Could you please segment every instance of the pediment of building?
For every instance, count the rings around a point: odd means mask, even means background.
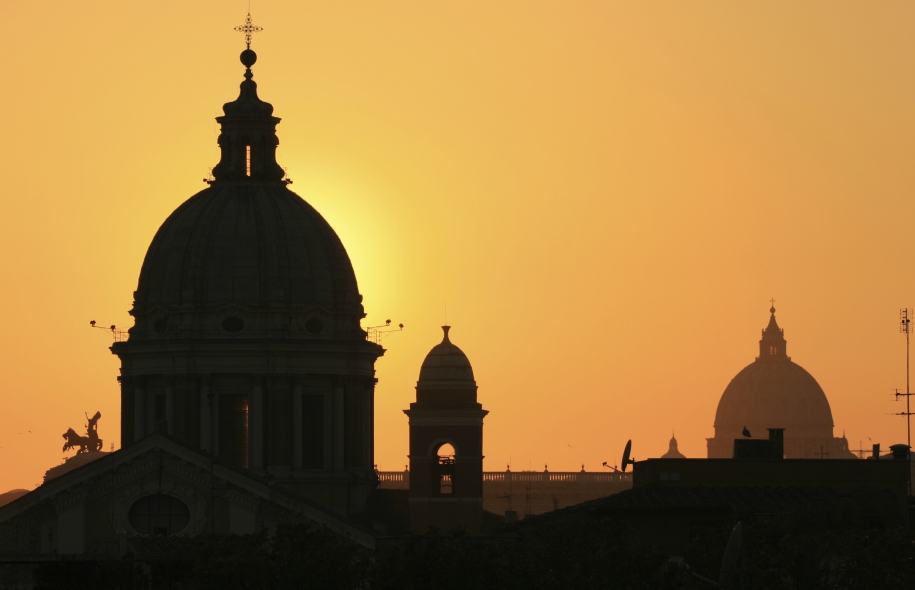
[[[175,498],[186,506],[190,515],[186,526],[169,534],[187,537],[213,532],[247,533],[281,524],[313,523],[335,531],[366,547],[374,547],[373,536],[326,509],[249,473],[223,465],[208,455],[182,445],[162,434],[153,434],[138,442],[48,481],[17,500],[0,508],[0,552],[12,537],[78,510],[87,518],[104,519],[117,535],[134,536],[144,534],[132,526],[128,516],[131,505],[145,496],[163,495]],[[214,531],[214,507],[217,502],[226,510],[232,523]]]

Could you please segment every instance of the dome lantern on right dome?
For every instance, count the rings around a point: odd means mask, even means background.
[[[783,330],[779,327],[772,306],[768,325],[762,332],[759,356],[732,379],[721,396],[715,418],[715,437],[707,439],[709,458],[729,458],[733,456],[734,439],[742,438],[745,427],[755,438],[768,438],[767,428],[785,428],[785,458],[810,458],[847,459],[856,457],[848,450],[847,439],[833,436],[833,418],[827,397],[815,378],[788,356]]]

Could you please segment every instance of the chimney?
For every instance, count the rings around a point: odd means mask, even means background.
[[[892,454],[894,460],[909,460],[909,452],[910,446],[903,444],[897,444],[890,447]]]
[[[769,436],[769,440],[771,441],[772,453],[772,458],[777,459],[784,459],[784,428],[768,428]]]

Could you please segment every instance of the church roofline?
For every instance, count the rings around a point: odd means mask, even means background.
[[[115,466],[128,463],[155,449],[165,451],[193,466],[259,497],[270,501],[352,539],[355,543],[374,550],[375,540],[373,535],[344,520],[327,509],[284,489],[275,487],[253,474],[230,467],[214,461],[209,455],[190,448],[160,433],[154,433],[137,442],[44,483],[20,498],[0,508],[0,525],[42,502],[53,499],[70,488],[114,470]]]

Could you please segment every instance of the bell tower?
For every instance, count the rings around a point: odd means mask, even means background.
[[[416,400],[405,413],[409,417],[410,440],[410,484],[409,497],[411,530],[423,533],[431,527],[446,531],[459,527],[471,533],[477,533],[481,530],[483,495],[483,419],[488,413],[477,401],[477,388],[469,358],[449,340],[450,326],[443,326],[444,339],[430,351],[422,365],[416,388]]]

